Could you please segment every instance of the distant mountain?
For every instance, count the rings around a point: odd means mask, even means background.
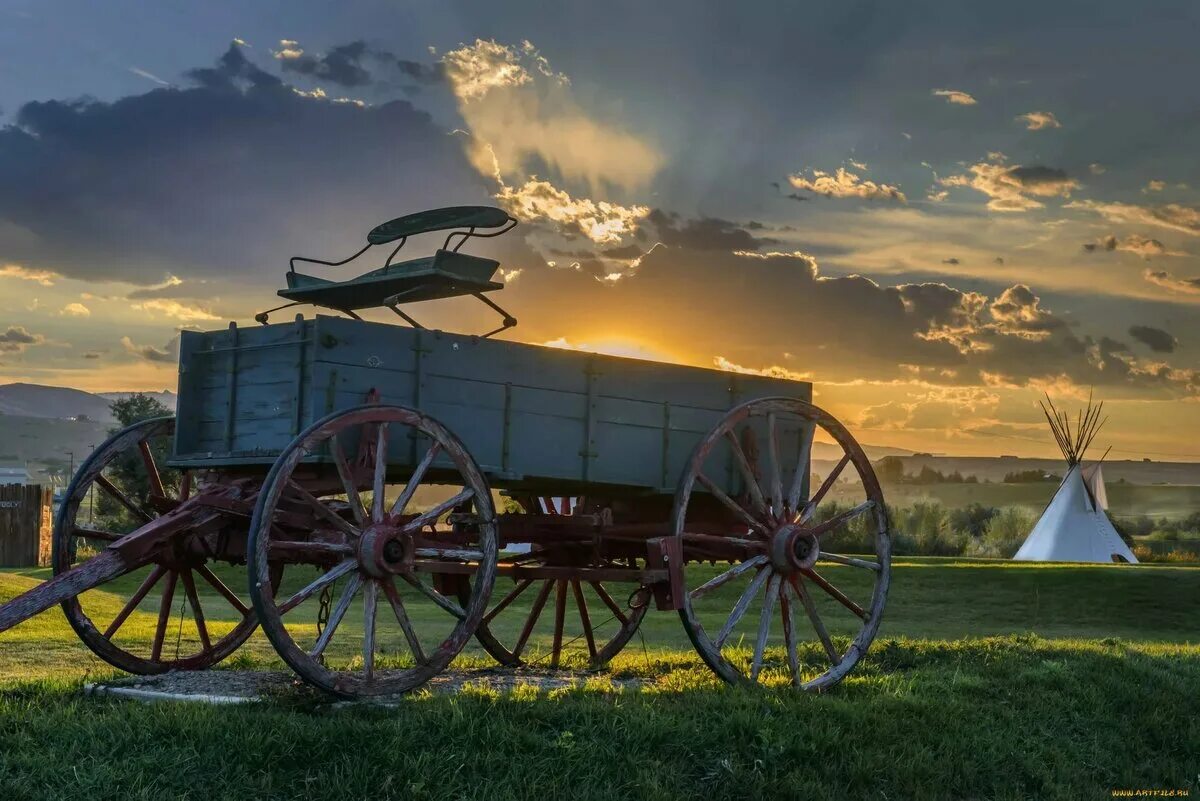
[[[21,383],[0,385],[0,415],[61,419],[83,417],[102,422],[110,422],[113,418],[109,407],[110,401],[103,397],[76,389]]]
[[[139,393],[127,392],[111,392],[99,393],[98,396],[105,399],[109,402],[127,398],[134,394],[141,394],[157,400],[174,413],[177,405],[177,394],[169,390],[164,390],[159,392],[149,391]]]

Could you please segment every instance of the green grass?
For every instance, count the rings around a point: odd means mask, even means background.
[[[452,696],[415,693],[394,709],[353,708],[334,711],[297,696],[249,708],[143,705],[81,696],[79,683],[112,673],[80,646],[55,610],[0,636],[0,798],[503,798],[574,799],[639,798],[1108,798],[1114,788],[1186,788],[1200,794],[1200,568],[1158,566],[1041,566],[979,560],[898,559],[881,635],[853,675],[831,693],[812,697],[782,690],[743,690],[720,685],[691,652],[675,614],[650,611],[643,626],[646,648],[637,637],[609,670],[571,689],[547,692],[524,687],[503,695],[477,687]],[[0,571],[0,600],[41,578],[38,571]],[[268,644],[256,634],[238,665],[274,664]],[[126,624],[142,636],[154,626],[149,605]],[[643,677],[642,690],[615,690],[609,677]],[[837,582],[852,587],[856,571],[830,568]],[[830,628],[845,635],[849,623],[830,613]],[[818,656],[810,645],[802,656],[814,665]],[[483,664],[477,650],[463,664]]]

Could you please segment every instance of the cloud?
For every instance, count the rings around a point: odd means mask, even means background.
[[[41,344],[46,341],[44,335],[32,333],[22,326],[10,326],[0,334],[0,352],[15,353],[22,353],[28,346]]]
[[[977,100],[971,95],[962,91],[947,89],[934,89],[931,94],[935,96],[944,97],[950,104],[970,106],[977,104]]]
[[[972,175],[953,175],[938,180],[943,186],[972,188],[989,196],[988,208],[995,211],[1021,212],[1044,207],[1044,204],[1031,197],[1069,197],[1072,190],[1080,185],[1063,170],[1039,165],[1024,166],[1018,165],[1013,166],[995,161],[976,163],[969,168]]]
[[[699,250],[753,251],[765,245],[777,243],[776,239],[754,236],[747,229],[733,222],[717,218],[704,218],[681,220],[680,215],[656,209],[647,216],[647,221],[654,225],[661,243],[669,247],[679,246]],[[635,256],[642,256],[640,250]]]
[[[1147,206],[1118,202],[1104,202],[1088,200],[1067,202],[1063,208],[1088,210],[1098,214],[1110,222],[1149,225],[1161,227],[1195,236],[1200,235],[1200,210],[1179,204],[1168,204],[1157,206]]]
[[[956,257],[951,257],[942,260],[942,264],[951,265],[958,265],[962,262]]]
[[[1166,182],[1161,180],[1150,180],[1142,190],[1141,190],[1143,194],[1162,192],[1166,187]]]
[[[179,337],[177,335],[161,347],[156,347],[149,345],[142,345],[136,344],[127,336],[122,337],[120,341],[126,352],[148,362],[173,364],[178,360]]]
[[[1171,334],[1165,330],[1150,326],[1140,325],[1135,325],[1129,328],[1129,335],[1146,346],[1151,350],[1158,353],[1174,353],[1179,341]]]
[[[1187,253],[1169,250],[1161,241],[1136,234],[1130,234],[1123,238],[1111,234],[1095,241],[1083,245],[1083,250],[1090,253],[1097,252],[1125,251],[1134,253],[1148,260],[1154,256],[1183,256]]]
[[[188,282],[233,275],[242,280],[281,281],[289,254],[339,258],[358,249],[367,229],[386,219],[428,207],[487,202],[493,190],[465,158],[460,143],[407,101],[394,101],[366,107],[308,100],[246,60],[244,49],[234,46],[212,67],[189,71],[193,85],[154,89],[111,102],[84,100],[32,102],[20,108],[13,125],[0,126],[0,265],[25,265],[2,275],[42,282],[66,278],[92,281],[115,280],[157,288],[171,273]]]
[[[525,41],[518,47],[481,39],[446,53],[442,59],[446,76],[470,135],[464,140],[470,159],[482,175],[506,182],[524,181],[548,169],[567,181],[584,183],[594,195],[609,185],[631,190],[644,185],[662,166],[665,159],[656,146],[583,108],[573,95],[568,77],[554,71],[531,43]]]
[[[364,86],[372,82],[372,74],[362,63],[363,58],[368,55],[367,45],[361,40],[334,47],[320,56],[313,56],[300,49],[297,42],[290,40],[281,40],[282,49],[274,52],[283,70],[349,88]]]
[[[0,278],[12,278],[34,282],[45,287],[53,286],[58,279],[63,277],[55,272],[49,270],[31,269],[15,264],[7,264],[0,267]]]
[[[160,315],[186,322],[207,321],[217,320],[221,318],[202,307],[187,305],[175,300],[159,298],[148,300],[142,303],[133,304],[132,308],[143,311],[153,315]]]
[[[169,86],[170,83],[147,71],[137,67],[132,66],[128,68],[130,73],[151,81],[161,86]]]
[[[91,317],[91,310],[83,304],[78,302],[72,302],[63,307],[59,313],[66,316],[83,317]]]
[[[503,207],[519,219],[527,221],[546,220],[583,235],[597,244],[619,243],[623,237],[636,231],[638,221],[650,214],[650,208],[642,206],[628,206],[585,198],[573,198],[565,191],[555,187],[547,181],[539,180],[535,176],[520,187],[503,186],[496,197]]]
[[[904,204],[908,199],[897,187],[862,179],[857,175],[839,167],[833,175],[819,170],[811,170],[811,176],[793,174],[788,176],[788,181],[793,188],[808,191],[830,198],[849,198],[894,200]]]
[[[1062,128],[1061,124],[1053,113],[1045,111],[1033,111],[1018,116],[1014,119],[1025,123],[1027,130],[1035,131],[1051,128]]]
[[[733,362],[722,356],[718,355],[713,358],[713,366],[717,369],[741,374],[758,375],[795,381],[805,381],[812,378],[812,374],[793,370],[779,365],[774,365],[758,368],[747,367]]]
[[[1094,163],[1089,164],[1089,171],[1094,175],[1100,175],[1105,173],[1107,169],[1103,164],[1092,162]]]
[[[1200,295],[1200,276],[1184,278],[1180,278],[1167,271],[1158,271],[1147,269],[1143,271],[1144,280],[1177,293],[1192,295]]]

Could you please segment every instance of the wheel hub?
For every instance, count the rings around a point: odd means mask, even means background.
[[[363,570],[370,575],[378,577],[405,572],[411,569],[414,553],[411,535],[403,532],[397,527],[386,523],[374,523],[364,533],[360,540],[358,551],[358,559]]]
[[[816,563],[819,553],[819,541],[808,530],[801,526],[793,524],[784,524],[774,531],[770,539],[770,558],[775,569],[786,574],[809,569]]]

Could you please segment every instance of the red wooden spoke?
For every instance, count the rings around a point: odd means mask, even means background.
[[[528,616],[513,650],[514,657],[518,660],[527,642],[547,600],[555,582],[547,578],[543,583],[542,587],[535,599]]]
[[[193,477],[192,471],[188,470],[184,470],[181,475],[179,497],[181,501],[187,500],[190,496],[191,492]]]
[[[364,672],[368,682],[373,677],[376,627],[376,613],[378,584],[373,580],[368,580],[363,588],[364,606],[364,631],[363,650]]]
[[[769,579],[761,610],[760,619],[756,643],[753,656],[750,676],[751,680],[757,681],[761,668],[770,627],[774,603],[778,594],[781,578],[778,573],[773,573]]]
[[[701,484],[719,501],[732,511],[751,528],[765,535],[769,532],[766,527],[752,516],[739,504],[731,498],[718,486],[703,473],[697,473],[696,480]]]
[[[152,494],[165,498],[166,494],[159,471],[156,464],[147,439],[143,439],[139,441],[137,446],[141,456],[148,478]]]
[[[349,536],[356,537],[360,536],[361,531],[347,521],[293,480],[288,478],[287,486],[290,493],[307,505],[317,516]]]
[[[551,661],[551,668],[557,668],[559,664],[562,643],[567,593],[567,580],[558,580],[557,585],[557,590],[555,606],[555,622]]]
[[[858,605],[814,570],[808,569],[801,572],[819,586],[832,597],[856,615],[865,620],[868,614]]]
[[[760,570],[743,592],[714,641],[719,650],[745,614],[750,604],[764,584],[773,573],[771,567],[765,567]]]
[[[621,623],[623,625],[628,624],[629,620],[620,607],[606,590],[602,583],[595,581],[589,582],[601,600]]]
[[[461,620],[465,618],[466,614],[462,607],[419,579],[403,573],[401,578],[425,595],[437,605],[457,618]]]
[[[841,662],[841,658],[830,637],[817,611],[815,604],[806,588],[802,578],[797,575],[793,575],[790,580],[793,589],[800,600],[832,664],[837,667]]]
[[[828,552],[820,551],[819,558],[825,560],[850,566],[871,570],[875,572],[880,572],[882,568],[880,564],[875,562]]]
[[[597,654],[593,631],[590,620],[586,601],[578,578],[573,578],[570,580],[573,590],[576,603],[579,613],[590,657],[594,660]]]
[[[375,462],[371,516],[372,520],[380,523],[383,519],[385,504],[385,492],[387,461],[387,433],[388,423],[382,421],[377,427],[376,458]]]
[[[768,459],[769,463],[772,495],[771,500],[771,510],[776,518],[782,518],[784,504],[781,467],[779,455],[777,428],[777,418],[775,412],[768,412],[767,419]]]
[[[759,555],[738,564],[701,585],[689,593],[693,600],[701,597],[705,594],[723,585],[734,578],[748,571],[759,567],[768,561],[767,556]]]
[[[320,656],[331,641],[336,630],[347,613],[352,602],[362,585],[362,578],[356,573],[351,573],[344,589],[339,599],[330,613],[329,619],[310,653],[313,658]]]
[[[144,599],[153,587],[167,571],[160,565],[156,565],[103,633],[105,639],[111,639],[129,616]]]
[[[335,543],[278,540],[274,539],[268,543],[269,552],[272,558],[279,559],[305,559],[319,563],[327,561],[329,557],[345,557],[355,555],[355,550],[352,545]]]
[[[195,571],[220,594],[236,609],[244,616],[249,614],[250,610],[248,606],[242,602],[240,598],[235,594],[205,565],[201,565],[195,568]]]
[[[419,641],[410,621],[403,603],[395,585],[394,580],[389,577],[384,583],[384,591],[416,662],[421,663],[426,659]]]
[[[145,522],[149,522],[154,519],[150,514],[126,495],[123,491],[118,488],[106,477],[102,474],[98,474],[95,480],[98,485],[106,492],[134,515],[140,518]]]
[[[875,506],[873,501],[867,500],[853,508],[824,521],[808,530],[808,534],[814,537],[819,537],[841,527],[851,520]]]
[[[204,614],[200,603],[192,571],[184,569],[181,574],[189,604],[191,606],[199,637],[204,648],[207,649],[211,647],[211,640],[206,625]]]
[[[778,590],[786,653],[793,684],[800,686],[800,675],[795,628],[794,611],[789,598],[789,585],[785,583],[780,586]]]
[[[151,652],[151,661],[160,661],[161,654],[166,632],[166,628],[171,615],[171,606],[178,575],[177,571],[168,571],[161,601],[158,620]]]
[[[122,538],[124,535],[73,525],[71,525],[71,535],[79,538],[101,540],[101,541],[114,542]]]
[[[483,624],[489,623],[527,589],[533,583],[534,579],[524,579],[516,583],[518,584],[491,610],[482,619]]]
[[[730,444],[731,450],[742,474],[744,482],[754,505],[759,514],[765,517],[769,510],[757,479],[734,430],[730,429],[724,433]]]
[[[817,506],[832,487],[850,460],[850,454],[844,454],[840,461],[835,466],[817,491],[804,506],[797,521],[802,523],[811,517]]]
[[[799,500],[803,489],[805,477],[809,474],[809,466],[812,444],[815,438],[815,426],[811,424],[804,424],[801,429],[801,441],[798,453],[796,467],[788,493],[786,507],[789,513],[795,515],[799,513]]]
[[[360,527],[366,527],[367,521],[361,498],[358,492],[353,472],[337,435],[333,434],[329,440],[329,449],[353,514]]]
[[[439,517],[473,497],[474,489],[466,488],[451,498],[437,505],[408,522],[402,529],[407,532],[414,531],[436,522]]]
[[[429,448],[410,476],[403,491],[391,508],[391,515],[398,515],[402,513],[414,495],[429,467],[441,451],[441,444],[434,440]]]

